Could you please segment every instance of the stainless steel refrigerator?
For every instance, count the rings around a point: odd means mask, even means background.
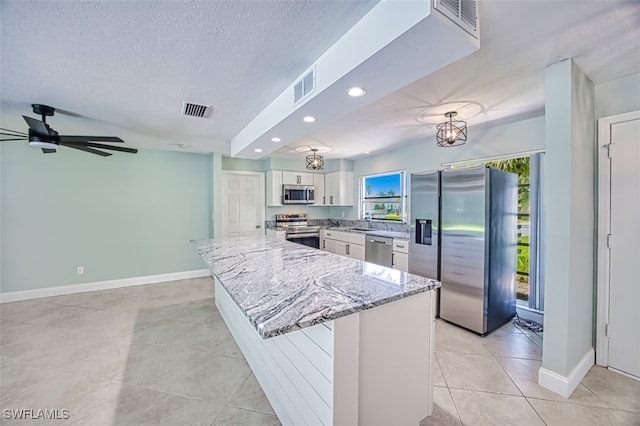
[[[412,239],[410,267],[411,272],[428,276],[435,267],[442,285],[440,294],[439,317],[480,334],[487,334],[509,321],[515,314],[515,285],[517,242],[517,175],[494,168],[482,167],[446,170],[438,173],[412,175],[411,211]],[[440,216],[433,216],[434,206],[433,183],[428,183],[430,178],[439,187],[437,209]],[[434,247],[434,236],[439,244]],[[433,264],[434,255],[438,260]],[[429,204],[430,212],[424,203]]]

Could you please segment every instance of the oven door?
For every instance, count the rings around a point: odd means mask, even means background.
[[[320,239],[318,234],[311,235],[307,234],[292,234],[286,236],[286,239],[292,242],[319,249],[319,241]]]

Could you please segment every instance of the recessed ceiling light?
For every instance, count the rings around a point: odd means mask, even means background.
[[[275,142],[281,142],[281,138],[277,137],[274,137],[270,139],[272,140],[270,141]]]
[[[364,154],[368,154],[371,152],[369,151],[364,151]]]
[[[347,94],[352,97],[360,97],[365,95],[367,91],[362,88],[358,87],[352,87],[347,90]]]
[[[316,121],[316,118],[312,116],[305,116],[303,119],[304,122],[308,123],[312,123]]]
[[[255,151],[253,152],[260,153],[263,151],[263,150],[259,148],[257,148],[253,150]]]

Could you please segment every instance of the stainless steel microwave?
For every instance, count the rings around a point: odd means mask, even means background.
[[[315,189],[313,185],[294,185],[285,184],[283,187],[283,195],[282,199],[284,204],[311,204],[315,203],[314,195]]]

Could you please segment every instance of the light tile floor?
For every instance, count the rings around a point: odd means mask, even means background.
[[[76,294],[0,305],[0,424],[152,425],[164,424],[237,425],[279,425],[278,420],[214,305],[211,278],[202,278],[95,292]],[[436,326],[435,402],[433,415],[423,420],[422,425],[508,425],[512,424],[585,425],[640,425],[640,383],[602,368],[594,367],[569,400],[562,398],[538,386],[536,380],[541,358],[542,337],[509,324],[484,339],[438,319]],[[5,418],[5,409],[69,409],[69,420],[11,420]]]

